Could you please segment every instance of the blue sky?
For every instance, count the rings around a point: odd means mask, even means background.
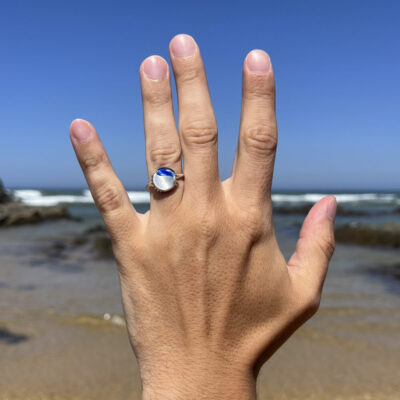
[[[142,60],[153,53],[168,58],[168,43],[176,33],[192,34],[201,47],[220,133],[220,167],[223,178],[229,176],[236,145],[241,96],[241,70],[244,57],[252,48],[262,48],[270,54],[276,75],[279,142],[274,182],[274,189],[400,189],[400,2],[396,1],[209,1],[60,1],[2,0],[0,7],[0,175],[9,187],[86,187],[69,142],[68,129],[71,121],[78,117],[90,120],[97,127],[118,175],[128,188],[144,187],[146,181],[143,128],[138,69]]]

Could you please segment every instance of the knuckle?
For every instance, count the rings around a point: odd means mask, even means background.
[[[192,121],[183,125],[181,128],[182,135],[185,141],[190,144],[199,145],[211,145],[217,143],[218,130],[215,122],[209,121]]]
[[[335,250],[335,241],[332,239],[320,239],[320,241],[318,241],[318,245],[320,249],[321,252],[323,253],[327,260],[330,260],[332,257]]]
[[[185,231],[197,241],[200,243],[204,243],[209,244],[214,243],[218,236],[219,231],[220,227],[220,222],[218,216],[214,213],[209,210],[204,208],[205,209],[197,209],[194,214],[191,211],[192,218],[187,220],[187,228]]]
[[[150,148],[149,153],[150,162],[161,166],[164,165],[172,165],[181,161],[181,149],[179,143],[168,143],[166,144],[160,145]]]
[[[96,197],[95,195],[96,203],[98,208],[101,213],[105,213],[116,210],[121,207],[123,199],[122,192],[120,188],[115,185],[102,185],[96,192]]]
[[[277,142],[276,125],[265,125],[254,127],[245,128],[242,137],[245,148],[254,153],[259,153],[263,155],[268,154],[275,154],[277,146]]]
[[[214,214],[207,212],[203,212],[205,213],[200,213],[198,216],[198,223],[197,225],[199,233],[202,237],[207,239],[211,239],[215,238],[218,228],[218,222],[216,217]]]
[[[190,84],[204,79],[204,75],[202,71],[202,68],[196,64],[193,64],[192,60],[188,59],[187,60],[183,59],[182,58],[183,63],[181,71],[177,71],[177,79],[179,80],[180,84]]]
[[[259,207],[248,207],[247,210],[240,210],[236,215],[239,222],[239,229],[241,232],[245,232],[253,239],[257,239],[269,233],[269,224],[266,223],[266,219],[264,214]]]
[[[249,79],[246,89],[245,93],[245,97],[250,98],[274,101],[275,97],[275,85],[273,79],[271,81],[270,77],[262,75],[252,75]]]
[[[216,218],[214,218],[207,216],[209,217],[203,217],[200,221],[200,225],[199,229],[200,237],[206,240],[206,242],[213,242],[216,240],[218,233],[218,224]]]
[[[306,316],[307,318],[311,318],[318,310],[320,306],[321,296],[317,294],[313,293],[309,294],[311,295],[306,296],[305,300],[303,301],[302,310],[302,314]]]
[[[166,90],[165,88],[152,88],[152,90],[148,90],[143,92],[143,101],[148,104],[155,108],[158,108],[170,103],[171,101],[171,94],[170,90]]]
[[[96,170],[108,164],[108,159],[105,153],[103,152],[101,153],[95,154],[91,154],[87,156],[83,157],[81,161],[82,169],[87,172],[91,172]]]

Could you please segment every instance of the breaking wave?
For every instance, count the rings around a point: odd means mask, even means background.
[[[62,204],[89,204],[94,203],[93,199],[89,190],[84,190],[77,192],[66,191],[60,192],[56,192],[26,189],[22,189],[13,191],[14,196],[25,204],[39,206],[52,206]],[[396,205],[400,204],[400,195],[392,193],[339,193],[334,195],[339,203],[347,203],[356,205],[369,204]],[[279,204],[285,204],[314,203],[329,194],[321,193],[273,193],[272,198],[273,202]],[[133,204],[148,204],[150,201],[150,194],[146,191],[128,191],[128,196]]]

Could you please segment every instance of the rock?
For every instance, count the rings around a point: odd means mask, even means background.
[[[309,204],[304,204],[306,205],[290,206],[274,206],[273,208],[273,212],[277,214],[287,215],[294,214],[298,214],[305,215],[309,212],[313,205]]]
[[[83,233],[74,234],[58,238],[51,242],[49,244],[43,251],[50,259],[67,259],[69,254],[75,249],[81,248],[85,245],[87,250],[94,253],[98,258],[105,259],[112,259],[113,257],[112,245],[107,231],[103,225],[97,225],[82,232]],[[84,253],[88,255],[88,252]]]
[[[4,227],[27,224],[35,224],[46,220],[63,219],[73,219],[65,206],[55,206],[49,207],[33,206],[29,206],[16,202],[9,202],[4,204],[0,204],[0,227]]]
[[[400,282],[400,263],[395,263],[397,264],[394,264],[382,266],[375,268],[374,272],[378,273],[383,276],[387,276],[395,279]]]
[[[97,225],[91,228],[90,228],[83,232],[81,236],[74,238],[77,239],[85,240],[91,243],[91,247],[97,254],[101,258],[107,258],[105,259],[113,258],[113,254],[111,241],[107,231],[103,225]]]
[[[275,206],[273,209],[274,213],[286,215],[293,214],[298,214],[305,215],[309,212],[313,205],[311,204],[305,204],[301,205],[289,207],[287,206]],[[345,208],[341,205],[337,205],[337,215],[348,216],[360,216],[367,215],[367,213],[361,210],[357,210],[353,209]]]
[[[0,341],[5,343],[8,344],[17,344],[28,339],[28,335],[20,334],[13,332],[4,326],[0,326]]]
[[[0,179],[0,204],[8,203],[8,202],[12,201],[12,196],[9,194],[8,194],[3,185],[2,181]]]
[[[106,234],[107,232],[107,231],[104,225],[96,225],[90,228],[85,231],[84,232],[85,235],[92,234],[98,234],[96,233]]]
[[[364,211],[360,210],[346,208],[339,204],[338,206],[337,204],[337,215],[346,216],[363,216],[368,215],[368,213]]]
[[[86,230],[81,234],[78,235],[73,238],[73,243],[78,246],[83,244],[90,243],[91,249],[95,251],[100,258],[113,258],[113,254],[111,241],[107,231],[103,225],[97,225]]]
[[[104,236],[100,236],[96,237],[93,238],[93,248],[96,252],[101,258],[113,258],[113,254],[111,241],[109,237],[105,235]]]
[[[362,245],[367,246],[381,246],[395,248],[400,248],[400,224],[390,223],[382,226],[375,226],[371,224],[346,224],[335,229],[335,237],[337,242]]]
[[[74,219],[70,214],[65,206],[53,206],[49,207],[41,206],[31,206],[25,205],[19,201],[17,201],[5,190],[1,180],[0,181],[0,227],[4,227],[27,224],[33,224],[47,220],[60,219]]]

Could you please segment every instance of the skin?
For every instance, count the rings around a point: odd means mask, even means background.
[[[337,203],[333,197],[327,197],[315,204],[306,218],[293,256],[286,262],[277,244],[272,220],[271,185],[277,141],[274,75],[268,55],[260,50],[251,51],[244,60],[242,105],[237,152],[231,177],[222,182],[219,177],[217,150],[217,126],[212,107],[205,73],[198,45],[187,35],[178,35],[170,42],[170,58],[176,82],[179,110],[178,131],[175,124],[172,105],[169,67],[165,60],[157,56],[150,57],[141,64],[140,71],[146,141],[146,153],[149,178],[160,166],[167,166],[181,174],[183,158],[185,177],[172,192],[162,193],[151,191],[151,210],[143,215],[136,212],[116,175],[94,128],[87,121],[75,120],[71,126],[71,140],[94,199],[111,237],[119,273],[123,303],[130,340],[140,367],[144,399],[254,399],[256,395],[256,379],[260,367],[293,332],[317,311],[328,264],[334,249],[333,225]]]

